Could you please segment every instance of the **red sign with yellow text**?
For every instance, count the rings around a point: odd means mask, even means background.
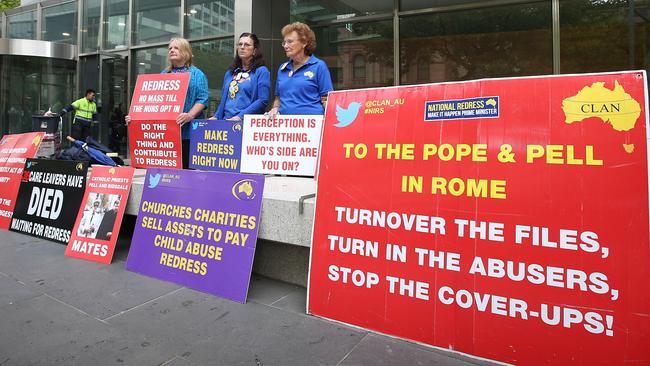
[[[164,74],[143,74],[138,76],[131,103],[129,114],[132,120],[175,120],[178,115],[183,112],[183,108],[190,77],[190,73],[168,73]]]
[[[650,248],[648,216],[647,83],[644,71],[619,73],[486,80],[381,89],[334,92],[329,95],[322,142],[309,283],[308,312],[380,332],[494,360],[521,365],[614,365],[650,363]]]
[[[21,179],[25,162],[27,158],[33,158],[36,154],[42,141],[44,134],[43,132],[33,132],[29,133],[6,135],[0,141],[0,229],[8,229],[10,224]]]
[[[89,177],[81,207],[77,216],[70,240],[66,249],[65,255],[106,264],[110,264],[111,262],[130,191],[133,175],[135,170],[129,167],[113,167],[94,165]]]
[[[182,161],[181,128],[174,120],[154,121],[141,121],[137,120],[131,122],[128,127],[129,133],[129,143],[131,158],[131,166],[138,168],[157,167],[182,169]]]

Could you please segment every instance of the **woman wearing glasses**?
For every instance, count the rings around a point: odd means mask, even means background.
[[[289,60],[281,65],[278,72],[275,90],[275,98],[272,109],[267,114],[272,118],[279,114],[323,115],[328,92],[333,90],[330,73],[325,62],[317,58],[313,53],[316,47],[316,41],[314,33],[306,24],[296,22],[285,26],[282,30],[283,40],[282,45]]]
[[[263,113],[268,103],[270,92],[270,72],[264,65],[264,61],[257,36],[252,33],[242,33],[239,38],[236,55],[230,67],[226,72],[224,77],[222,95],[220,104],[212,119],[242,120],[245,114],[259,114]]]

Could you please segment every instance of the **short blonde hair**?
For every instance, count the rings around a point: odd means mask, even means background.
[[[294,22],[283,27],[281,32],[283,37],[285,37],[289,34],[295,31],[301,41],[301,42],[305,43],[305,52],[308,56],[312,55],[316,48],[316,38],[314,33],[308,25],[300,22]]]
[[[172,42],[176,42],[180,53],[184,61],[184,66],[192,66],[193,62],[193,56],[191,46],[189,42],[184,38],[179,37],[171,38],[168,44],[171,44]],[[171,70],[173,66],[168,59],[168,70]]]

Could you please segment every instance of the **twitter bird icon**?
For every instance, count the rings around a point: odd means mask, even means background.
[[[198,122],[194,121],[196,122],[192,122],[192,126],[191,124],[193,130],[196,130],[198,127]]]
[[[161,176],[160,173],[154,174],[156,175],[149,174],[149,188],[154,188],[159,184]]]
[[[346,127],[353,123],[357,117],[362,103],[355,102],[351,102],[346,109],[343,108],[336,104],[336,115],[338,123],[333,126],[337,127]]]

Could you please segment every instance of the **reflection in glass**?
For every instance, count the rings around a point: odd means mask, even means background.
[[[401,84],[410,84],[426,82],[465,80],[489,77],[495,77],[549,74],[553,73],[552,62],[552,33],[551,6],[550,2],[540,2],[531,4],[512,5],[505,7],[477,9],[446,13],[438,13],[400,18],[400,73]]]
[[[560,72],[565,73],[615,71],[634,69],[646,69],[649,65],[647,52],[649,44],[650,1],[582,1],[569,0],[560,2],[560,22],[561,26],[560,39]]]
[[[449,6],[455,6],[473,3],[477,5],[484,1],[478,0],[400,0],[400,10],[403,11],[415,10],[433,8],[437,8]]]
[[[291,22],[298,21],[310,24],[326,21],[378,14],[390,14],[393,9],[393,0],[356,1],[358,2],[348,1],[334,1],[312,0],[293,0],[291,3]]]
[[[32,130],[31,115],[40,114],[49,108],[58,111],[73,100],[74,80],[76,68],[75,61],[50,59],[37,57],[15,56],[0,56],[0,64],[4,72],[0,78],[0,118],[1,134],[30,132]],[[64,129],[64,133],[70,129],[68,124]]]
[[[209,92],[208,113],[207,118],[213,115],[221,99],[222,84],[224,75],[233,58],[234,42],[232,38],[221,40],[192,42],[192,48],[194,56],[194,64],[205,73],[208,80]]]
[[[126,48],[128,44],[129,4],[129,0],[112,0],[107,2],[107,20],[104,44],[105,49],[109,49]]]
[[[393,85],[393,33],[392,20],[362,23],[347,23],[343,25],[336,25],[315,28],[317,46],[315,54],[326,62],[330,70],[335,89],[349,89],[379,86]]]
[[[72,44],[77,44],[77,2],[71,2],[60,5],[50,7],[42,9],[42,39],[48,41]]]
[[[135,0],[136,20],[136,28],[134,34],[135,38],[134,40],[135,44],[144,44],[169,41],[168,40],[173,37],[181,34],[180,23],[180,0]]]
[[[187,11],[185,14],[186,34],[188,38],[194,38],[212,36],[224,36],[234,33],[234,0],[219,0],[215,1],[199,0],[187,0]]]
[[[18,39],[36,39],[36,11],[31,11],[29,12],[13,15],[7,17],[8,21],[8,37]]]
[[[82,48],[83,52],[90,52],[97,51],[99,47],[98,38],[100,19],[100,0],[82,0],[83,7],[82,10],[82,30],[81,28],[82,36]]]

